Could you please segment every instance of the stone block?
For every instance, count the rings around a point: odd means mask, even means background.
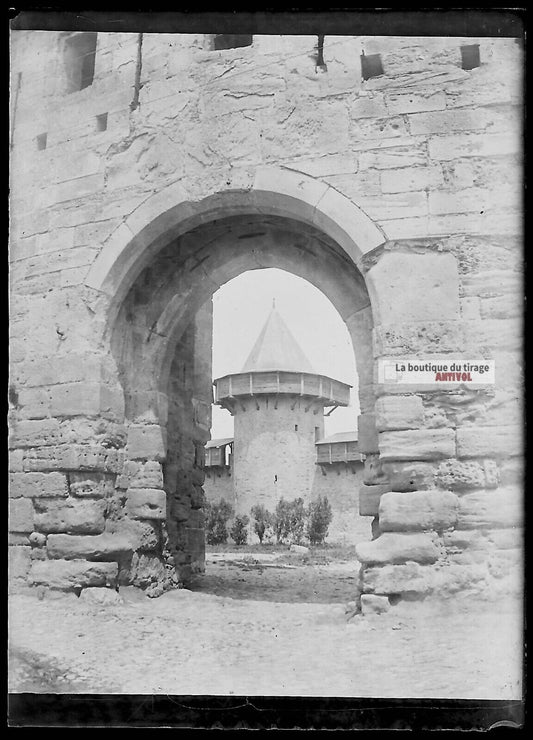
[[[402,492],[391,492],[383,494],[380,501],[379,510],[379,524],[381,531],[440,530],[454,526],[457,520],[459,503],[456,495],[448,491],[434,490],[424,491]]]
[[[51,414],[61,417],[65,417],[82,415],[95,416],[99,414],[100,410],[100,385],[97,383],[87,383],[82,381],[80,382],[65,383],[53,386],[50,391],[51,399]]]
[[[118,573],[118,564],[114,562],[89,562],[85,560],[46,560],[32,562],[29,578],[30,583],[34,585],[43,585],[56,590],[73,591],[88,587],[96,587],[103,586],[112,587],[116,585]]]
[[[422,167],[402,168],[398,170],[386,170],[381,172],[381,188],[384,193],[398,193],[440,187],[443,183],[443,177],[442,170],[437,166],[426,166]]]
[[[72,496],[83,497],[104,498],[113,494],[114,490],[114,475],[94,472],[91,473],[74,471],[69,473],[69,490]]]
[[[487,457],[500,457],[517,456],[523,454],[523,429],[519,426],[500,426],[490,427],[470,426],[457,429],[457,457],[462,458]]]
[[[31,500],[26,498],[9,499],[9,529],[11,532],[30,533],[34,530],[34,508]]]
[[[362,414],[358,416],[358,449],[363,454],[375,453],[379,452],[379,439],[376,424],[376,419],[374,414]]]
[[[433,488],[436,465],[424,462],[408,462],[394,461],[396,462],[383,463],[382,467],[384,472],[391,484],[390,490],[401,492],[404,491],[413,491]]]
[[[156,555],[134,553],[131,563],[129,573],[129,581],[131,584],[141,588],[147,588],[153,584],[161,584],[167,579],[167,575],[164,565]]]
[[[128,440],[126,448],[126,454],[129,459],[136,460],[152,460],[161,461],[165,459],[166,453],[166,431],[160,425],[131,425],[128,430]]]
[[[365,567],[362,572],[362,587],[364,593],[387,594],[391,595],[396,594],[400,595],[405,593],[426,594],[431,593],[439,584],[439,575],[434,565],[423,565],[413,562],[403,564],[369,567]]]
[[[419,428],[422,424],[424,419],[424,410],[422,400],[419,396],[414,395],[408,396],[396,396],[383,396],[377,399],[375,407],[376,419],[376,425],[379,431],[415,429]]]
[[[448,352],[461,352],[464,348],[464,330],[462,323],[455,321],[412,321],[408,323],[400,324],[393,322],[376,326],[373,331],[374,352],[376,357],[401,357],[411,356],[418,357],[422,354],[427,355],[429,347],[438,349],[439,353]],[[399,383],[397,392],[408,393],[414,393],[419,391],[419,387],[411,384],[404,384],[404,390]],[[424,390],[433,391],[438,390],[438,386],[434,383],[424,386],[419,386]],[[390,384],[385,386],[387,393],[392,393]],[[454,301],[452,301],[453,312],[455,313]],[[412,306],[413,300],[411,296],[409,302]],[[385,301],[385,306],[392,307]],[[413,290],[417,290],[416,285]]]
[[[459,283],[456,258],[449,252],[412,253],[392,251],[383,253],[378,262],[368,271],[366,278],[370,294],[377,309],[376,324],[408,324],[414,322],[420,322],[454,320],[459,318]]]
[[[10,579],[26,579],[31,563],[31,547],[27,546],[10,546],[8,549],[8,571]]]
[[[449,135],[436,136],[429,139],[429,156],[431,160],[451,160],[466,157],[490,157],[521,153],[521,140],[519,136],[510,136],[506,134],[478,134],[474,133],[461,136]]]
[[[123,535],[104,532],[103,534],[91,536],[79,536],[63,534],[49,534],[47,541],[47,548],[48,556],[52,559],[63,559],[67,560],[80,559],[85,559],[93,561],[112,561],[133,551],[133,546],[129,539]]]
[[[456,529],[481,529],[485,528],[496,529],[522,526],[524,518],[524,505],[522,491],[517,487],[510,487],[504,488],[478,491],[462,495],[459,499]]]
[[[66,497],[68,493],[67,480],[65,474],[57,472],[44,473],[30,472],[25,473],[15,473],[10,475],[10,494],[13,498],[22,497],[32,498],[41,497]]]
[[[88,588],[84,588],[80,595],[80,599],[83,603],[92,604],[100,606],[110,606],[124,603],[124,600],[116,590],[112,588],[100,587],[90,587]]]
[[[132,489],[128,491],[128,497],[126,506],[126,510],[129,516],[135,519],[150,519],[163,520],[166,516],[166,493],[158,489]]]
[[[495,548],[504,550],[513,549],[519,549],[523,548],[524,542],[524,532],[523,527],[511,527],[513,528],[489,530],[487,533],[487,539],[493,544]]]
[[[411,133],[415,135],[431,133],[440,133],[447,134],[451,131],[468,131],[483,128],[485,124],[483,114],[485,110],[476,111],[469,109],[459,109],[457,110],[444,110],[432,112],[414,113],[409,116],[409,125]]]
[[[356,555],[360,562],[367,565],[379,565],[401,563],[412,561],[422,563],[434,563],[439,557],[441,550],[438,546],[435,537],[428,533],[422,533],[383,532],[375,539],[371,541],[358,543],[356,547]]]
[[[362,484],[359,489],[359,516],[377,516],[379,507],[379,502],[382,494],[392,490],[390,484],[376,485],[372,485]]]
[[[10,439],[10,446],[21,448],[35,447],[58,444],[60,438],[59,423],[57,419],[32,419],[15,422],[12,427]]]
[[[99,534],[103,532],[105,524],[105,518],[106,502],[101,500],[88,500],[69,498],[64,500],[50,499],[35,499],[35,528],[41,532],[52,533]]]
[[[130,477],[129,488],[144,488],[163,489],[163,473],[161,464],[156,461],[148,461],[143,464],[128,461],[132,471],[134,470],[133,466],[137,465],[137,468]]]
[[[390,114],[401,114],[441,110],[446,109],[446,97],[443,91],[437,91],[432,90],[423,92],[397,93],[390,92],[386,95],[386,103]]]
[[[158,523],[154,523],[142,520],[125,519],[116,524],[116,530],[120,537],[124,537],[131,543],[134,550],[139,551],[150,551],[157,550],[161,541],[160,526]],[[111,533],[113,524],[109,522],[108,527]]]
[[[15,473],[19,472],[23,472],[23,454],[24,454],[22,449],[14,449],[8,451],[9,467],[9,471]]]
[[[498,482],[498,471],[494,461],[488,460],[482,464],[477,461],[462,461],[456,459],[443,461],[439,466],[435,474],[435,483],[438,487],[454,491],[460,491],[474,488],[495,487]]]
[[[434,460],[452,457],[455,453],[455,432],[451,429],[426,429],[422,430],[396,431],[379,432],[379,446],[380,456],[383,461],[392,460]]]
[[[386,613],[390,608],[390,602],[388,598],[389,597],[372,594],[363,594],[361,597],[361,612],[364,617],[373,614],[379,614]]]

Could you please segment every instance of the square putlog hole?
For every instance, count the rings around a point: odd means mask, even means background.
[[[44,133],[37,136],[36,139],[37,150],[41,151],[46,149],[47,147],[47,133]]]
[[[108,122],[108,113],[104,113],[96,116],[96,129],[99,133],[107,130]]]
[[[460,47],[461,55],[461,66],[463,70],[470,70],[476,68],[480,66],[480,54],[479,45],[475,44],[476,45],[465,45]]]
[[[361,72],[363,80],[367,80],[384,74],[384,71],[380,54],[373,54],[367,56],[363,54],[361,57]]]

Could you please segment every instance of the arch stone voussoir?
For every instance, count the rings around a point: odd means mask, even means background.
[[[121,223],[104,244],[84,281],[87,286],[111,296],[115,295],[126,275],[155,249],[162,238],[169,240],[200,224],[218,217],[242,213],[261,213],[288,217],[316,226],[338,242],[349,258],[357,265],[363,255],[374,249],[385,241],[384,234],[366,213],[349,199],[327,184],[310,176],[283,168],[265,166],[257,168],[251,190],[230,190],[217,193],[196,202],[192,200],[181,182],[175,182],[150,196]]]

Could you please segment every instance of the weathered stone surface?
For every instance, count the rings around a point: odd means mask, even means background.
[[[85,560],[48,560],[46,561],[34,561],[31,566],[29,581],[34,585],[43,585],[54,589],[70,591],[92,586],[114,586],[118,575],[118,564],[109,562],[92,563]]]
[[[379,431],[398,430],[416,429],[422,426],[424,418],[424,412],[422,400],[419,396],[398,396],[383,396],[377,399],[375,408],[376,410],[376,425]]]
[[[390,608],[390,602],[388,597],[371,594],[363,594],[361,597],[361,611],[363,616],[367,616],[371,614],[381,614],[387,612]]]
[[[25,546],[8,547],[8,557],[9,577],[15,579],[26,579],[31,563],[31,547]]]
[[[496,548],[504,550],[513,549],[522,549],[524,542],[524,532],[523,528],[518,526],[507,529],[499,529],[489,530],[487,533],[487,538]]]
[[[305,546],[293,544],[291,544],[290,548],[289,548],[291,552],[299,553],[300,554],[304,554],[309,552],[309,548]]]
[[[412,491],[429,489],[434,487],[434,477],[436,470],[436,464],[424,462],[408,462],[394,461],[396,462],[384,463],[382,465],[384,473],[390,481],[390,490],[399,491]]]
[[[156,489],[131,489],[128,493],[126,508],[128,515],[135,519],[165,519],[166,515],[166,495],[164,491]]]
[[[444,321],[459,318],[459,285],[457,267],[455,256],[450,253],[401,253],[392,251],[385,253],[366,275],[371,294],[380,295],[379,308],[376,317],[376,323],[388,325],[403,324],[420,321],[423,316],[423,321]]]
[[[515,455],[521,455],[523,451],[523,429],[518,426],[506,426],[484,427],[472,426],[457,429],[457,454],[459,458],[484,457],[505,457]]]
[[[80,595],[80,600],[84,603],[105,606],[110,606],[120,604],[125,601],[115,589],[102,587],[89,587],[83,589]]]
[[[382,531],[422,530],[434,529],[441,530],[454,526],[457,520],[457,514],[459,502],[456,495],[448,491],[434,490],[425,491],[403,492],[392,492],[384,494],[381,498],[379,508],[379,526]]]
[[[457,521],[456,528],[461,529],[478,529],[487,528],[494,529],[519,526],[523,525],[524,513],[523,491],[515,487],[509,487],[492,490],[483,490],[465,494],[459,498]]]
[[[68,493],[66,474],[57,472],[52,472],[48,473],[15,473],[10,475],[10,495],[15,498],[20,496],[32,498],[37,497],[66,497]]]
[[[8,451],[9,467],[9,471],[14,473],[23,472],[23,449],[14,449]]]
[[[129,459],[136,460],[154,460],[159,461],[164,459],[166,455],[166,434],[164,429],[157,425],[131,425],[128,429],[128,440],[126,448],[126,454]]]
[[[43,532],[50,533],[99,534],[104,531],[105,521],[104,514],[107,506],[104,501],[85,500],[69,498],[64,500],[48,499],[35,499],[35,528]]]
[[[30,499],[19,498],[21,499],[9,499],[9,530],[12,532],[18,532],[29,533],[33,531],[34,527],[34,508]]]
[[[59,421],[56,419],[44,419],[40,420],[26,420],[13,424],[10,442],[10,447],[25,448],[43,445],[53,445],[58,443],[59,439]]]
[[[47,541],[47,551],[50,558],[55,559],[85,559],[93,561],[112,561],[133,551],[132,544],[126,536],[115,533],[103,533],[99,535],[78,536],[63,534],[49,534]]]
[[[374,414],[361,414],[358,418],[358,448],[362,454],[377,453],[379,450],[379,440],[376,425],[376,419]]]
[[[369,542],[361,542],[356,547],[356,553],[360,562],[369,565],[380,565],[390,563],[404,563],[408,561],[413,561],[421,563],[433,563],[439,558],[440,550],[435,537],[428,533],[421,533],[411,534],[396,532],[383,532],[380,536]]]
[[[151,551],[156,550],[159,546],[161,538],[160,529],[161,525],[157,522],[152,522],[125,518],[116,523],[108,522],[107,529],[111,533],[117,533],[119,538],[123,538],[130,542],[135,551]]]
[[[72,471],[69,475],[69,490],[72,495],[78,497],[88,497],[101,498],[112,495],[114,490],[114,476],[110,474],[99,473],[95,472],[89,473]]]
[[[32,547],[41,548],[45,546],[47,538],[45,534],[38,532],[32,532],[29,536],[29,542]]]
[[[434,565],[424,565],[414,562],[404,564],[394,565],[386,565],[382,567],[372,567],[364,568],[362,575],[363,589],[364,594],[368,592],[379,594],[401,594],[407,592],[423,594],[431,593],[438,583],[438,573]]]
[[[133,585],[142,588],[146,588],[153,584],[160,584],[165,582],[168,578],[164,565],[158,557],[154,555],[142,554],[134,553],[131,563],[129,573],[129,582]]]
[[[142,488],[163,489],[163,475],[161,463],[150,460],[143,464],[139,464],[138,470],[132,475],[129,485],[130,488]]]
[[[453,456],[455,452],[455,435],[453,429],[429,429],[425,430],[416,430],[379,432],[379,447],[381,459],[385,461],[390,460],[433,460]]]
[[[359,514],[362,516],[375,516],[378,514],[379,502],[382,494],[391,491],[392,489],[390,484],[372,485],[362,484],[359,489]]]
[[[441,463],[435,475],[435,481],[436,485],[448,490],[456,490],[460,491],[472,488],[496,487],[498,483],[498,470],[494,461],[488,460],[482,464],[477,461],[468,461],[448,460]]]

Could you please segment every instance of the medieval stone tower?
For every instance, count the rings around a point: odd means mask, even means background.
[[[233,474],[233,503],[237,513],[248,513],[254,504],[262,504],[272,511],[281,497],[290,500],[301,497],[308,501],[312,492],[316,455],[315,443],[324,436],[324,407],[348,406],[350,385],[316,373],[273,304],[271,312],[253,348],[240,373],[225,376],[215,380],[215,402],[231,412],[235,420]]]

